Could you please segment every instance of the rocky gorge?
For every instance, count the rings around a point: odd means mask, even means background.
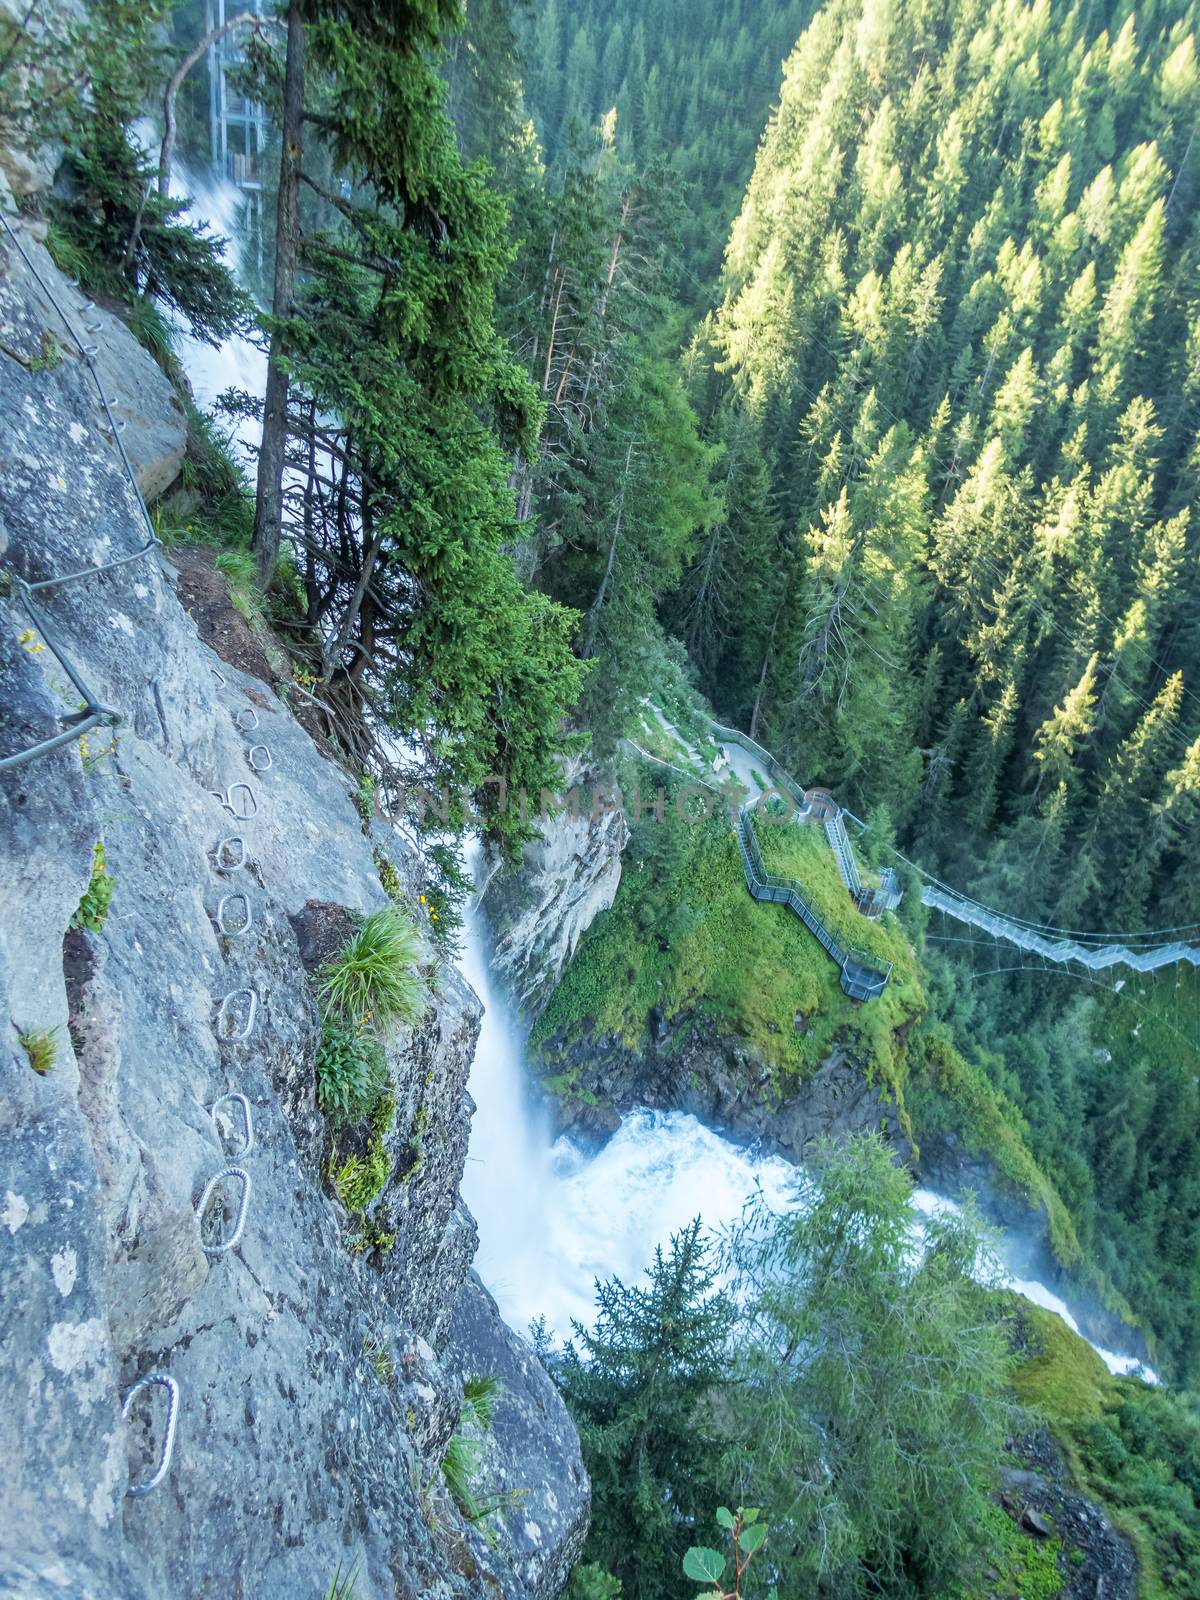
[[[62,310],[93,352],[127,454],[148,501],[174,480],[186,446],[186,420],[172,387],[114,314],[82,302],[14,212],[0,246],[1,760],[68,730],[80,699],[72,670],[116,717],[0,771],[5,1145],[0,1213],[3,1487],[0,1491],[0,1593],[28,1600],[172,1600],[207,1595],[316,1596],[353,1571],[359,1596],[556,1595],[583,1541],[590,1495],[573,1425],[529,1347],[506,1328],[471,1268],[476,1228],[459,1195],[472,1107],[466,1086],[481,1013],[473,993],[429,947],[425,1015],[385,1039],[397,1113],[385,1141],[389,1175],[369,1220],[396,1240],[390,1251],[353,1252],[349,1221],[327,1183],[328,1131],[313,1094],[319,1022],[309,973],[340,919],[385,905],[381,858],[404,887],[415,883],[415,859],[397,833],[361,822],[350,776],[317,747],[291,710],[288,686],[248,672],[243,624],[213,593],[189,615],[196,584],[148,541],[141,510]],[[497,1378],[502,1393],[486,1452],[499,1503],[486,1531],[462,1515],[440,1477],[467,1378]],[[127,1494],[153,1472],[166,1422],[162,1389],[140,1391],[123,1421],[122,1400],[139,1380],[162,1373],[179,1387],[171,1469],[151,1494]],[[112,897],[102,918],[79,914],[99,870]],[[32,1070],[31,1038],[53,1040],[49,1070]],[[101,569],[43,590],[32,613],[22,586]],[[212,1179],[203,1229],[194,1209]]]

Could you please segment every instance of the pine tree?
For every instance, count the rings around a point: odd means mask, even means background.
[[[717,1288],[712,1251],[697,1220],[671,1238],[669,1250],[656,1249],[645,1287],[628,1286],[615,1278],[597,1284],[597,1316],[590,1330],[575,1323],[575,1336],[555,1362],[553,1371],[577,1426],[593,1490],[593,1515],[584,1555],[621,1579],[624,1600],[666,1600],[677,1595],[681,1555],[694,1540],[692,1530],[726,1491],[728,1444],[722,1429],[709,1420],[712,1391],[726,1376],[734,1307]]]

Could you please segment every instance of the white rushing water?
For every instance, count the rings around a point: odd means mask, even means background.
[[[594,1308],[594,1280],[615,1276],[635,1281],[650,1262],[655,1248],[698,1215],[712,1229],[731,1223],[759,1190],[773,1208],[793,1202],[796,1169],[781,1158],[757,1154],[731,1143],[688,1113],[633,1111],[600,1151],[585,1151],[565,1137],[553,1140],[549,1115],[534,1095],[525,1066],[523,1034],[491,980],[480,914],[469,907],[462,971],[486,1007],[469,1087],[477,1105],[462,1192],[479,1225],[480,1247],[476,1265],[511,1326],[522,1332],[540,1315],[560,1337],[569,1335],[571,1320],[589,1321]],[[207,410],[230,387],[263,397],[267,357],[258,343],[233,337],[216,350],[178,329],[178,350],[199,404]],[[191,194],[188,219],[206,223],[226,240],[225,257],[235,271],[243,198],[232,185],[181,171],[172,175],[175,192]],[[1065,1303],[1042,1284],[1012,1278],[1008,1285],[1080,1330]],[[249,465],[259,438],[257,423],[240,424],[234,437]],[[730,746],[734,775],[756,789],[749,756]],[[926,1217],[954,1203],[917,1190],[915,1206]],[[1112,1372],[1137,1371],[1137,1359],[1098,1349]],[[472,846],[468,863],[479,865],[479,846]]]
[[[227,339],[217,348],[193,337],[186,327],[176,325],[176,345],[199,407],[211,414],[219,397],[230,388],[243,391],[261,400],[265,392],[267,361],[265,341],[241,335]],[[245,281],[240,266],[238,241],[244,237],[243,220],[247,197],[225,180],[200,177],[177,164],[171,171],[171,191],[176,197],[188,197],[186,220],[210,236],[223,239],[223,259],[240,283]],[[241,418],[235,424],[224,418],[217,418],[222,430],[229,434],[242,464],[250,467],[262,432],[257,418]]]
[[[594,1280],[614,1275],[635,1282],[650,1262],[655,1248],[698,1215],[712,1229],[733,1222],[756,1190],[777,1210],[795,1202],[796,1169],[780,1157],[761,1155],[733,1144],[687,1113],[640,1110],[627,1114],[610,1140],[597,1152],[584,1151],[566,1136],[553,1141],[549,1116],[533,1095],[525,1065],[523,1035],[491,978],[481,916],[472,904],[466,917],[463,974],[486,1007],[469,1085],[477,1105],[462,1193],[478,1224],[481,1241],[476,1266],[509,1324],[521,1332],[540,1315],[559,1337],[569,1336],[572,1319],[589,1322],[594,1311]],[[1075,1333],[1081,1332],[1066,1303],[1043,1284],[1004,1273],[1003,1284],[1061,1317]],[[1094,1346],[1111,1371],[1158,1379],[1135,1359]],[[925,1190],[916,1190],[913,1205],[922,1217],[957,1210],[954,1202]],[[477,865],[477,846],[467,858]]]

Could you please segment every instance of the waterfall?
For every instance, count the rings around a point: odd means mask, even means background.
[[[194,337],[188,329],[176,322],[176,346],[199,408],[210,413],[220,396],[229,389],[241,390],[261,400],[265,393],[267,361],[265,338],[235,335],[216,347]],[[224,242],[222,257],[239,282],[244,282],[240,267],[239,239],[243,236],[243,214],[248,200],[232,183],[215,177],[201,177],[177,163],[171,173],[172,192],[178,197],[188,197],[186,220],[212,237],[219,236]],[[251,467],[262,432],[258,419],[241,418],[230,427],[235,453],[243,465]]]
[[[476,1265],[509,1323],[520,1331],[541,1314],[558,1337],[569,1336],[571,1319],[590,1322],[594,1311],[594,1281],[614,1275],[635,1282],[651,1260],[654,1248],[699,1215],[710,1229],[733,1222],[756,1191],[776,1210],[798,1203],[797,1169],[783,1159],[738,1147],[687,1113],[638,1110],[624,1116],[618,1130],[599,1151],[587,1151],[566,1136],[553,1140],[547,1109],[535,1100],[524,1060],[524,1035],[490,975],[481,912],[473,902],[466,914],[463,973],[486,1008],[469,1084],[476,1108],[462,1192],[479,1226],[480,1247]],[[1005,1272],[1001,1283],[1060,1316],[1077,1334],[1081,1330],[1064,1301],[1043,1284]],[[1094,1346],[1111,1371],[1157,1378],[1132,1358]],[[957,1208],[952,1200],[918,1189],[913,1205],[920,1218]],[[468,850],[468,866],[478,869],[479,848]],[[922,1231],[918,1220],[913,1241],[919,1247]]]

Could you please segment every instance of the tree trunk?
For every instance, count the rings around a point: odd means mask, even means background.
[[[288,16],[283,115],[283,137],[278,194],[276,246],[272,311],[276,323],[285,322],[292,312],[299,229],[298,202],[301,163],[304,92],[304,35],[300,0],[291,0]],[[264,404],[262,440],[258,463],[255,521],[252,543],[259,585],[266,590],[278,560],[281,533],[282,480],[287,436],[288,377],[281,360],[287,331],[277,325],[272,333]]]
[[[631,464],[632,440],[628,447],[618,500],[613,534],[610,542],[604,574],[594,602],[590,610],[587,634],[582,659],[589,660],[593,655],[598,627],[614,566],[616,552],[621,530],[625,489]]]
[[[758,683],[750,721],[749,736],[752,740],[756,740],[762,701],[778,623],[783,610],[782,601],[775,613]]]

